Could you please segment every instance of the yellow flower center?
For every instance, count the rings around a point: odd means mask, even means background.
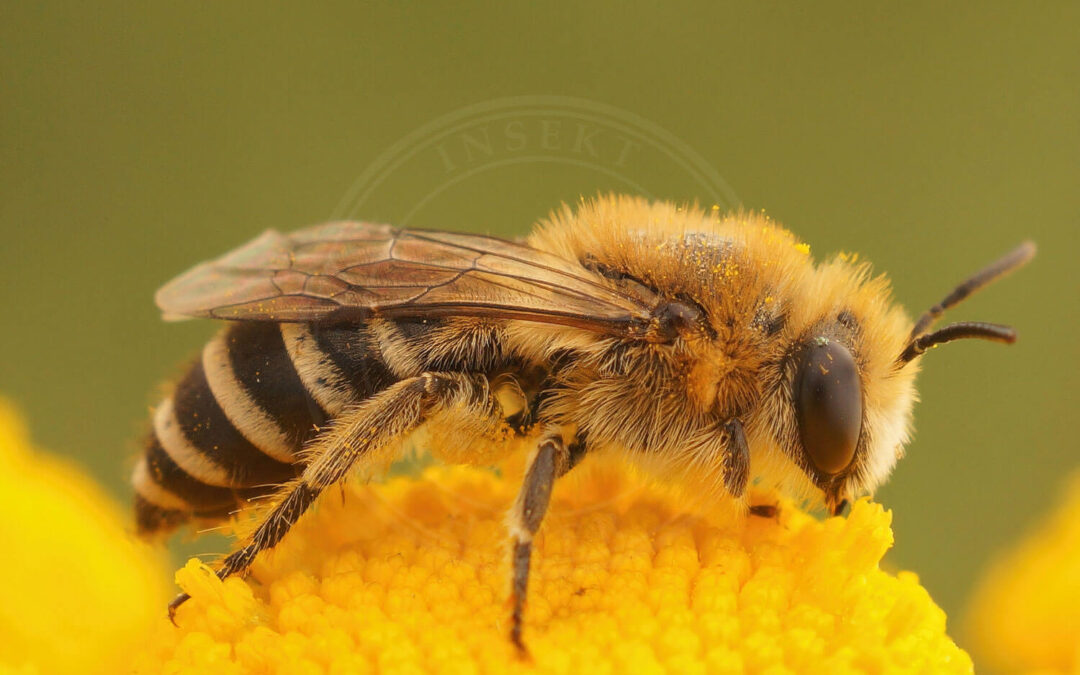
[[[274,550],[258,558],[247,581],[235,578],[222,582],[196,560],[177,572],[177,582],[193,597],[177,614],[178,629],[164,625],[156,643],[140,659],[139,672],[204,673],[634,672],[727,673],[972,672],[970,658],[945,634],[945,616],[910,572],[891,576],[878,567],[892,540],[889,512],[866,500],[856,502],[849,517],[818,520],[784,502],[776,520],[694,507],[685,494],[651,483],[615,462],[587,461],[557,485],[549,515],[537,538],[524,627],[532,661],[519,660],[508,638],[509,564],[504,517],[518,483],[475,468],[430,468],[419,478],[398,478],[376,486],[351,484],[325,495]]]

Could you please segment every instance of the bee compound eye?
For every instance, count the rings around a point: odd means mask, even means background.
[[[861,428],[862,412],[862,393],[856,364],[850,352],[840,343],[823,338],[815,338],[802,349],[794,386],[794,402],[802,446],[807,455],[820,472],[835,475],[848,467],[854,456]]]

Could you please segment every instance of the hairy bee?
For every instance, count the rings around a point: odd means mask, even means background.
[[[391,460],[409,435],[425,424],[432,429],[431,450],[450,461],[488,463],[507,451],[510,435],[534,437],[521,492],[511,511],[513,640],[519,647],[532,541],[544,517],[553,483],[589,452],[618,452],[662,475],[717,488],[743,503],[751,477],[790,495],[814,498],[835,513],[854,495],[872,492],[889,474],[908,439],[918,357],[931,346],[965,337],[1013,342],[1012,328],[987,323],[957,323],[930,333],[933,321],[971,292],[1031,259],[1036,248],[1027,242],[963,283],[913,323],[890,299],[887,281],[843,256],[816,266],[795,236],[759,214],[730,216],[615,195],[563,209],[541,223],[524,244],[481,235],[403,229],[355,222],[332,223],[285,235],[271,231],[220,259],[199,265],[162,288],[155,299],[167,318],[202,317],[229,320],[154,415],[152,432],[134,474],[136,523],[143,534],[167,531],[191,518],[223,518],[252,499],[276,491],[278,500],[246,543],[221,561],[219,577],[245,572],[259,552],[275,546],[322,492],[352,472]]]

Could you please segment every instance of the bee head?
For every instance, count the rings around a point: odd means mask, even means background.
[[[872,281],[852,284],[860,290],[847,298],[851,307],[812,322],[789,350],[785,368],[790,413],[787,428],[788,452],[815,486],[824,493],[826,505],[836,512],[854,494],[872,491],[890,472],[906,443],[915,394],[913,385],[917,358],[935,345],[965,338],[976,338],[1008,343],[1015,341],[1015,332],[1008,326],[979,322],[955,323],[930,333],[933,323],[947,310],[983,286],[1030,261],[1036,247],[1028,241],[958,285],[943,300],[921,315],[908,332],[896,310],[881,301],[887,294]],[[823,276],[851,273],[851,266],[837,264],[820,269]],[[844,287],[834,277],[824,284],[830,288]]]

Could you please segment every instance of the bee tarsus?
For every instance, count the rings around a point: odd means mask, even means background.
[[[190,595],[186,593],[180,593],[168,604],[168,617],[171,623],[176,627],[176,613],[180,606],[182,606],[186,601],[190,599]]]

